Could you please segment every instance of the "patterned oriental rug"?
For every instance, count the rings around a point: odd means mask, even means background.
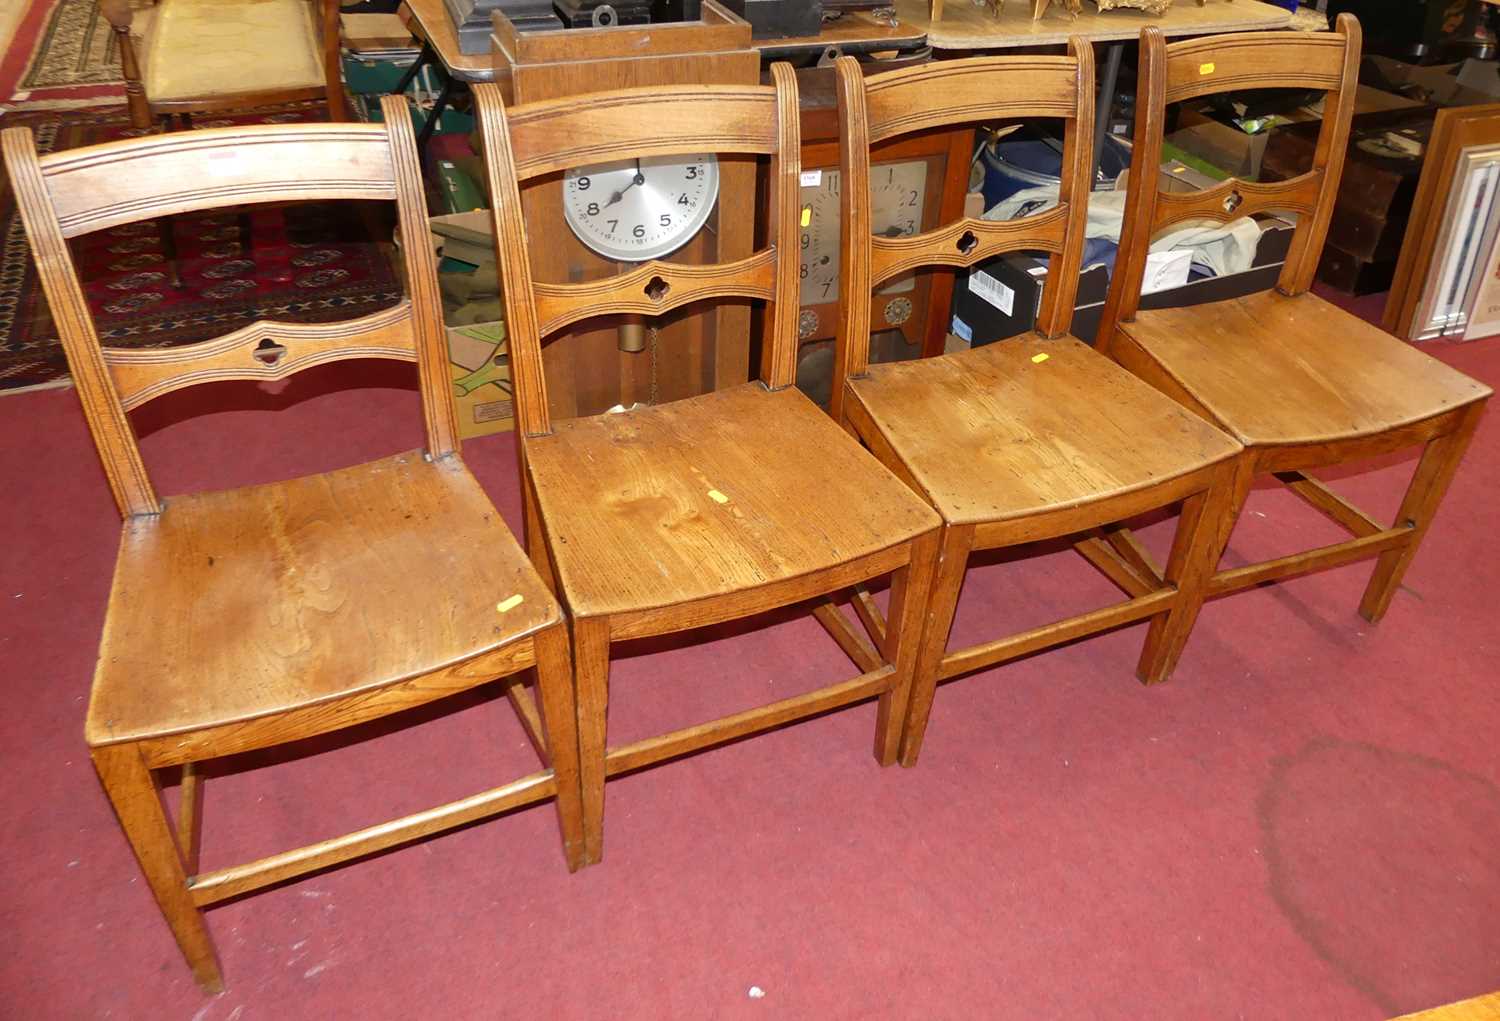
[[[121,347],[165,347],[205,340],[258,319],[321,322],[353,318],[396,303],[403,294],[399,280],[380,243],[390,237],[389,211],[381,206],[363,210],[352,203],[245,208],[171,217],[166,223],[177,258],[172,261],[162,221],[145,220],[73,239],[70,243],[103,344]],[[68,370],[8,184],[0,183],[0,393],[66,382]],[[43,153],[137,135],[120,108],[8,115],[4,124],[30,126]],[[322,120],[326,114],[321,104],[270,108],[229,117],[195,121],[196,126]]]
[[[19,82],[19,90],[33,90],[88,85],[117,84],[122,83],[119,48],[108,23],[102,16],[95,0],[61,0],[52,11],[29,63]],[[143,7],[150,0],[136,0],[133,6]]]

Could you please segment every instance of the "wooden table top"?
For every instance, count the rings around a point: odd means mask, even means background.
[[[925,29],[904,18],[895,26],[884,24],[868,13],[857,12],[840,19],[817,36],[758,40],[753,44],[756,48],[776,54],[795,49],[814,49],[835,44],[848,52],[885,48],[906,49],[922,45]],[[457,36],[442,0],[404,0],[403,8],[415,33],[431,42],[441,62],[454,78],[468,82],[492,81],[495,77],[494,58],[490,53],[467,55],[460,53]]]
[[[1288,10],[1252,0],[1209,0],[1201,7],[1193,0],[1178,0],[1160,17],[1133,10],[1117,10],[1101,14],[1090,0],[1086,0],[1076,19],[1055,3],[1039,21],[1032,21],[1030,0],[1008,0],[999,18],[986,9],[961,0],[950,0],[937,23],[930,23],[927,0],[896,0],[901,24],[925,32],[933,49],[964,50],[992,50],[1066,43],[1069,37],[1076,34],[1094,41],[1135,40],[1143,26],[1157,25],[1167,37],[1287,28],[1292,18]]]
[[[490,52],[469,55],[461,54],[456,32],[445,8],[443,0],[404,0],[403,9],[416,24],[412,26],[414,33],[431,42],[441,63],[453,78],[467,82],[490,82],[495,78],[494,58]]]

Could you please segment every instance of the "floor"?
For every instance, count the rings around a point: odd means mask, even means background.
[[[0,672],[6,686],[3,872],[0,1013],[12,1016],[233,1018],[442,1015],[457,1017],[823,1017],[1382,1018],[1500,989],[1500,760],[1497,756],[1500,562],[1491,543],[1500,491],[1500,419],[1485,421],[1443,514],[1384,624],[1372,629],[1353,613],[1368,568],[1345,568],[1211,604],[1172,684],[1147,691],[1130,678],[1139,626],[943,685],[918,767],[880,770],[869,756],[874,710],[868,704],[611,782],[604,863],[574,876],[565,872],[551,806],[540,806],[210,910],[229,990],[215,999],[200,995],[157,913],[90,769],[80,733],[118,523],[71,390],[0,399],[3,615]],[[481,696],[418,713],[419,727],[364,731],[375,740],[313,742],[289,757],[244,756],[207,779],[204,867],[248,859],[491,786],[535,767],[505,699]],[[415,393],[403,365],[313,369],[272,392],[239,383],[170,395],[135,414],[148,463],[164,493],[253,482],[365,460],[420,442]],[[702,645],[634,646],[616,666],[611,735],[620,741],[706,718],[855,672],[814,623],[783,616],[763,630],[723,629]],[[1070,553],[979,566],[966,588],[955,637],[970,640],[1116,598],[1112,589]],[[1256,493],[1229,555],[1237,561],[1334,538],[1324,520],[1276,491]],[[510,436],[469,442],[465,454],[514,526],[518,520]],[[1411,462],[1392,460],[1338,485],[1374,513],[1393,511]],[[1492,384],[1500,383],[1500,339],[1430,350]]]

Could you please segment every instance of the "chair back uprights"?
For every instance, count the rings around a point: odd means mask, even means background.
[[[458,444],[436,270],[411,120],[403,97],[384,97],[384,124],[297,124],[215,128],[112,142],[39,157],[30,130],[15,127],[0,134],[5,161],[46,295],[98,453],[123,517],[158,513],[161,504],[146,472],[127,412],[165,394],[202,383],[235,380],[274,381],[327,362],[361,357],[417,362],[429,455],[437,459],[457,451]],[[66,239],[133,221],[229,206],[327,200],[388,200],[397,203],[408,295],[397,305],[353,320],[315,324],[257,321],[211,340],[170,348],[128,349],[102,346]]]
[[[541,354],[543,340],[569,324],[606,315],[629,314],[657,316],[692,302],[738,297],[768,302],[761,377],[772,390],[791,386],[795,378],[798,302],[798,225],[800,134],[796,80],[790,64],[772,64],[773,86],[682,86],[634,89],[539,102],[506,109],[498,86],[478,85],[474,91],[480,119],[504,290],[517,422],[524,435],[544,435],[552,431]],[[734,262],[691,265],[653,259],[615,277],[583,283],[534,282],[519,190],[526,182],[573,168],[633,158],[705,153],[768,156],[770,164],[769,246]]]
[[[1107,351],[1116,323],[1132,321],[1137,311],[1150,241],[1166,228],[1187,219],[1228,221],[1269,211],[1298,213],[1298,221],[1276,289],[1290,297],[1304,292],[1311,286],[1331,219],[1344,162],[1356,92],[1362,32],[1356,19],[1348,13],[1339,15],[1331,33],[1265,32],[1205,37],[1167,44],[1158,28],[1141,30],[1137,110],[1132,159],[1120,249],[1098,336],[1098,347]],[[1166,105],[1211,94],[1250,88],[1295,88],[1325,92],[1323,120],[1310,170],[1286,181],[1266,183],[1229,179],[1195,192],[1169,193],[1160,191],[1157,174],[1139,170],[1160,166]]]
[[[845,378],[863,376],[870,362],[870,291],[894,277],[931,265],[966,268],[1012,250],[1042,250],[1052,257],[1036,331],[1046,337],[1060,336],[1070,325],[1082,257],[1091,172],[1090,133],[1095,99],[1092,44],[1077,37],[1070,39],[1066,56],[1003,56],[944,61],[865,77],[854,57],[839,58],[836,65],[838,96],[845,123],[841,136],[841,308],[831,413],[839,419]],[[965,217],[921,234],[896,238],[871,236],[870,151],[875,144],[903,135],[975,122],[1032,117],[1061,119],[1065,126],[1059,204],[1043,212],[1006,222]]]

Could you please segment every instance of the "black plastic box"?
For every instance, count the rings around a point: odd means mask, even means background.
[[[1026,255],[1009,254],[975,266],[955,289],[952,332],[975,347],[1020,335],[1034,329],[1047,269],[1047,260]],[[1241,273],[1191,280],[1183,285],[1143,295],[1140,304],[1141,309],[1183,307],[1247,295],[1274,287],[1287,254],[1295,225],[1273,218],[1263,230],[1251,268]],[[1101,319],[1109,282],[1108,268],[1101,264],[1086,269],[1080,276],[1071,331],[1074,336],[1092,345]],[[998,292],[990,282],[973,277],[979,271],[1001,286]],[[1010,312],[979,295],[988,293]]]

